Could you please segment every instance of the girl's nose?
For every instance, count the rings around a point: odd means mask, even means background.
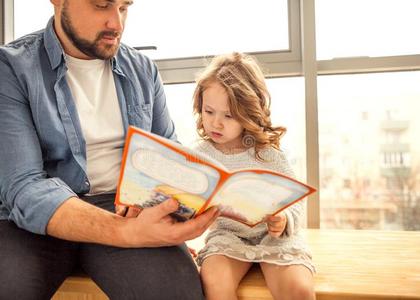
[[[213,124],[212,124],[214,128],[222,128],[223,126],[223,124],[220,117],[216,116],[215,116],[213,120]]]

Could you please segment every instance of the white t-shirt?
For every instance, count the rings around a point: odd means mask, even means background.
[[[86,143],[87,165],[87,175],[91,186],[89,194],[95,194],[115,192],[117,184],[122,157],[124,142],[124,131],[120,108],[110,61],[106,60],[82,60],[66,55],[66,59],[68,70],[66,77],[76,105],[81,126]]]

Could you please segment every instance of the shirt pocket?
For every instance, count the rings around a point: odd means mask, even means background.
[[[148,104],[128,105],[128,110],[129,124],[140,128],[147,131],[151,131],[152,125],[153,116],[152,113],[152,106],[150,103]]]

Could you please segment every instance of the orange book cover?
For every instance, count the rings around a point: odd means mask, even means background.
[[[312,187],[282,174],[262,169],[245,169],[229,172],[222,164],[207,156],[172,141],[135,127],[130,126],[127,135],[115,203],[123,205],[144,208],[156,205],[168,199],[173,198],[179,202],[179,210],[172,215],[177,219],[183,221],[194,217],[211,207],[217,205],[221,211],[222,215],[236,220],[252,227],[263,221],[266,215],[274,215],[316,191]]]

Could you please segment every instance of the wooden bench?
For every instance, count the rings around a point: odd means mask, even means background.
[[[313,253],[313,260],[317,270],[315,277],[315,289],[318,300],[338,300],[361,299],[365,300],[392,299],[420,299],[420,232],[368,231],[344,230],[323,230],[307,229],[305,235]],[[104,293],[86,276],[72,276],[65,281],[53,298],[55,300],[98,300],[107,299]],[[239,300],[265,300],[272,299],[271,295],[265,284],[258,266],[254,266],[242,281],[238,290]]]

